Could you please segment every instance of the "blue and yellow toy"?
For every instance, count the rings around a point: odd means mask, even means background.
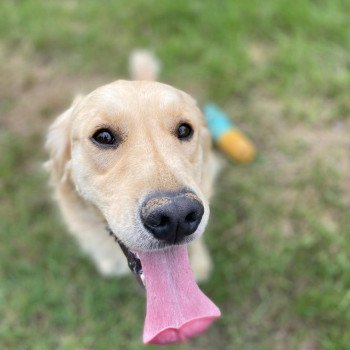
[[[235,160],[241,163],[247,163],[253,160],[256,155],[256,151],[252,142],[241,132],[221,109],[214,104],[207,104],[204,108],[204,113],[208,126],[210,132],[214,140],[220,149]]]

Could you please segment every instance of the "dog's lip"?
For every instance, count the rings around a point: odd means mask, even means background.
[[[143,273],[141,261],[136,253],[133,252],[128,248],[119,240],[117,240],[117,241],[123,252],[126,257],[128,265],[133,274],[136,278],[140,285],[144,288],[145,288],[144,279],[144,275]]]
[[[137,253],[132,252],[113,232],[110,228],[111,227],[107,226],[107,230],[109,234],[115,238],[115,240],[119,245],[127,260],[128,265],[131,271],[136,278],[140,285],[144,288],[145,288],[143,271],[141,261],[138,256]]]

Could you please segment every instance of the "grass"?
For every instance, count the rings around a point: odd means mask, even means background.
[[[77,89],[88,89],[126,74],[127,56],[132,49],[140,46],[153,48],[163,61],[163,79],[197,96],[200,103],[210,100],[218,102],[255,141],[259,151],[258,161],[246,166],[228,164],[220,176],[212,206],[212,216],[206,235],[215,263],[214,275],[202,288],[222,308],[223,316],[206,335],[177,348],[182,349],[348,349],[350,341],[350,227],[349,210],[350,90],[350,3],[346,1],[252,1],[216,2],[190,1],[107,1],[102,4],[94,1],[47,1],[31,0],[20,2],[3,0],[0,5],[1,69],[0,100],[0,349],[139,349],[144,313],[144,298],[131,278],[103,280],[67,234],[50,199],[46,176],[38,166],[45,158],[42,148],[43,133],[50,120],[66,107]]]

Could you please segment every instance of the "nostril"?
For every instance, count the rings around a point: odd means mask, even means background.
[[[185,221],[189,223],[192,223],[196,221],[197,219],[197,212],[195,211],[190,212],[185,218]]]
[[[150,226],[154,228],[162,228],[168,226],[170,223],[170,219],[168,216],[164,215],[153,215],[155,216],[151,216],[147,219],[147,223],[149,227]]]
[[[180,232],[181,236],[182,234],[182,237],[191,235],[192,234],[196,231],[201,221],[202,217],[204,213],[204,207],[199,201],[195,200],[185,202],[187,205],[187,210],[182,217],[182,218],[179,223],[178,237]]]
[[[156,238],[160,240],[164,240],[168,241],[173,242],[176,234],[176,223],[170,215],[166,213],[166,208],[162,208],[162,210],[156,210],[150,215],[142,218],[143,222],[146,229]]]
[[[153,226],[158,227],[163,227],[167,226],[170,222],[170,220],[168,216],[162,215],[159,218],[158,223],[157,223]]]

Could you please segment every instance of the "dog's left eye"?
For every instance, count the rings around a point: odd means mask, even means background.
[[[188,140],[192,137],[193,133],[193,128],[187,123],[183,123],[179,125],[177,129],[177,135],[178,139],[183,140]]]
[[[110,130],[106,129],[100,129],[94,133],[91,139],[96,145],[104,147],[115,147],[117,144],[117,139],[113,133]]]

